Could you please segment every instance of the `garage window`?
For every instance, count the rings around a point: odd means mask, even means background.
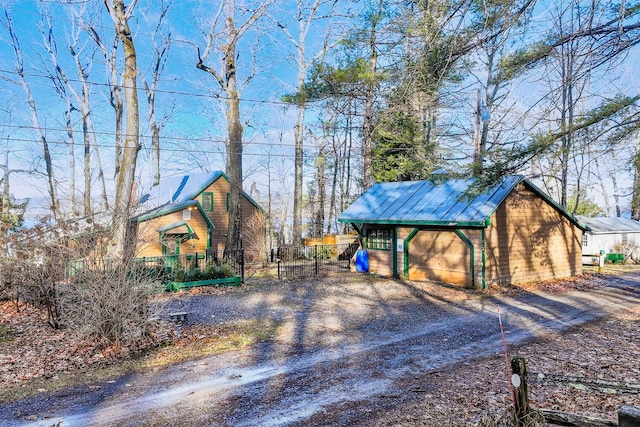
[[[367,248],[377,250],[391,250],[392,240],[392,229],[373,229],[371,230],[367,230]]]

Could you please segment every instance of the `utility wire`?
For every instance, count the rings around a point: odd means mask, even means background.
[[[231,99],[223,95],[215,94],[203,94],[188,92],[174,90],[160,89],[155,89],[155,92],[165,94],[186,96],[198,98],[214,99],[223,101]],[[260,104],[264,104],[284,106],[294,106],[294,104],[282,101],[268,100],[263,100],[251,98],[245,98],[239,97],[238,100],[246,102]],[[33,77],[51,80],[51,76],[25,72],[23,75],[27,77]],[[87,81],[91,86],[97,86],[110,87],[111,83]],[[4,69],[0,69],[0,73],[18,75],[18,71]],[[67,81],[77,83],[82,83],[80,79],[67,78]],[[120,88],[128,88],[126,85],[119,85]],[[317,101],[309,101],[308,104],[312,104]],[[138,90],[142,90],[139,87]]]

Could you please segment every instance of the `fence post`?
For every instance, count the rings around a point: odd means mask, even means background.
[[[514,390],[514,405],[517,425],[521,427],[526,426],[529,417],[530,411],[527,389],[526,377],[527,373],[526,362],[524,358],[519,356],[513,358],[511,362],[511,367],[512,375],[511,380]]]
[[[314,246],[315,250],[315,274],[317,277],[318,273],[318,245],[316,245]]]
[[[241,283],[244,284],[245,278],[245,264],[244,253],[244,249],[240,249],[240,258],[241,278]]]
[[[640,408],[638,408],[627,406],[621,406],[618,411],[618,427],[636,427],[640,425]]]

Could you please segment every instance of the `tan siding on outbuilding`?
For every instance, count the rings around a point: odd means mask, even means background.
[[[388,277],[393,276],[392,263],[393,255],[391,250],[374,250],[368,249],[369,263],[369,272],[374,273],[381,276]]]
[[[582,273],[581,256],[581,230],[544,199],[523,185],[519,185],[505,200],[491,217],[491,225],[485,229],[485,279],[487,285],[517,283],[574,276]],[[472,251],[468,243],[453,229],[438,229],[423,227],[417,231],[408,243],[408,275],[404,267],[404,250],[397,251],[397,274],[410,280],[432,280],[469,287],[481,288],[483,281],[483,230],[478,228],[458,230],[473,245],[473,268],[471,259]],[[393,276],[393,251],[369,250],[370,272],[384,276]],[[405,241],[416,228],[399,227],[397,233],[399,242]]]
[[[470,262],[471,250],[455,232],[451,231],[420,230],[409,243],[408,254],[409,263],[408,280],[434,280],[447,283],[467,286],[471,284]]]
[[[523,185],[519,185],[500,206],[491,218],[491,224],[486,233],[486,278],[488,284],[501,284],[518,283],[572,276],[582,273],[581,254],[581,241],[582,231],[574,225],[551,205]]]

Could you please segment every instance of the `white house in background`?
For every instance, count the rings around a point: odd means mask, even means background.
[[[602,249],[607,253],[622,253],[634,259],[640,258],[640,222],[628,218],[618,217],[595,218],[579,217],[579,220],[589,228],[583,235],[582,246],[583,262],[585,262],[584,257],[592,255],[597,255]]]

